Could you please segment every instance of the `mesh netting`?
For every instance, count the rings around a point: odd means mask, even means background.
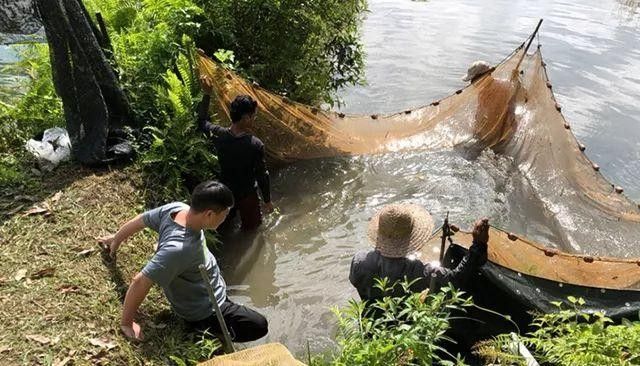
[[[291,354],[286,347],[278,343],[269,343],[226,355],[213,358],[213,359],[199,364],[199,366],[265,366],[270,365],[277,366],[304,366],[304,364],[296,360]]]
[[[519,273],[557,282],[581,286],[605,289],[625,289],[640,290],[640,259],[627,259],[571,254],[548,248],[526,238],[522,238],[497,228],[491,227],[489,235],[489,245],[488,258],[491,262]],[[441,243],[441,231],[437,231],[423,249],[424,260],[437,260]],[[464,232],[460,231],[454,235],[455,243],[466,248],[470,247],[472,243],[472,236],[470,232]]]
[[[454,149],[466,154],[474,154],[488,147],[510,158],[532,188],[537,200],[541,201],[551,230],[558,233],[562,243],[553,244],[567,252],[613,257],[640,257],[640,247],[636,245],[640,232],[640,208],[622,193],[622,189],[611,185],[599,172],[599,167],[587,158],[564,118],[552,92],[540,51],[525,55],[521,46],[489,73],[448,97],[425,106],[389,115],[357,116],[325,111],[293,102],[249,82],[205,57],[199,56],[198,69],[213,81],[217,96],[211,107],[222,121],[229,121],[228,107],[231,100],[242,93],[250,95],[259,102],[258,118],[253,132],[264,141],[270,158],[282,162],[342,155],[367,154],[412,150]]]
[[[285,162],[297,160],[352,154],[366,154],[405,150],[449,147],[464,144],[469,148],[495,147],[504,142],[513,131],[513,107],[513,100],[519,83],[519,79],[510,80],[511,72],[517,60],[514,56],[489,75],[484,77],[473,85],[431,105],[390,115],[356,116],[324,111],[294,102],[249,83],[231,72],[220,67],[210,59],[200,56],[198,62],[200,71],[208,76],[214,83],[218,98],[212,107],[219,117],[228,121],[228,106],[234,97],[241,94],[251,95],[260,105],[254,133],[264,141],[269,155],[272,159]],[[476,116],[480,123],[474,123]]]

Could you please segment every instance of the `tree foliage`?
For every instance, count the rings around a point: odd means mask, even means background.
[[[307,103],[325,102],[331,104],[336,101],[335,91],[344,86],[363,82],[363,50],[358,33],[362,15],[367,5],[365,0],[245,0],[241,1],[227,0],[197,0],[204,10],[210,25],[200,33],[201,44],[211,53],[217,49],[228,49],[234,52],[240,67],[246,74],[268,89],[288,95],[292,99]]]

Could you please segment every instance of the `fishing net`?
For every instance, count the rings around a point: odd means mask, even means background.
[[[222,356],[216,357],[208,361],[199,364],[199,366],[265,366],[269,365],[278,366],[304,366],[304,364],[296,360],[291,354],[286,347],[278,343],[271,343],[254,347]]]
[[[545,313],[557,310],[553,302],[565,302],[569,296],[586,300],[581,310],[589,312],[603,312],[613,319],[630,318],[637,318],[640,307],[640,260],[570,254],[542,246],[534,241],[492,227],[489,234],[488,263],[482,267],[478,273],[473,275],[464,290],[472,295],[476,304],[491,308],[501,313],[511,315],[518,324],[525,327],[531,320],[531,311],[538,313]],[[451,268],[461,260],[472,243],[472,233],[460,231],[453,236],[454,245],[446,245],[443,265]],[[442,231],[438,230],[422,249],[422,257],[426,260],[438,260],[441,244]],[[473,315],[481,319],[487,315],[480,312]],[[489,334],[496,330],[487,328],[486,333]],[[510,330],[502,329],[495,334]]]
[[[283,162],[341,155],[380,153],[394,151],[449,147],[465,144],[471,149],[496,146],[505,141],[513,131],[513,116],[508,116],[508,112],[513,110],[513,103],[519,80],[511,81],[510,74],[518,58],[511,58],[491,74],[483,78],[471,87],[457,91],[454,95],[426,106],[386,116],[379,115],[361,116],[328,112],[294,102],[270,92],[248,82],[230,71],[224,69],[208,58],[200,56],[198,62],[200,71],[211,79],[217,92],[217,100],[211,106],[221,119],[229,121],[228,107],[232,99],[241,94],[250,95],[259,102],[258,122],[254,126],[255,132],[265,143],[268,155],[274,160]],[[475,116],[480,120],[478,127],[483,126],[482,130],[476,130]]]
[[[636,244],[640,236],[640,208],[624,195],[621,188],[612,186],[599,172],[599,167],[588,159],[584,152],[585,147],[576,140],[554,97],[539,47],[532,54],[525,54],[522,45],[492,70],[468,86],[443,99],[424,106],[389,115],[346,115],[300,104],[266,90],[225,69],[207,57],[198,56],[199,72],[211,79],[216,95],[210,108],[224,124],[229,122],[228,107],[232,99],[241,94],[251,95],[259,104],[258,117],[252,131],[265,142],[268,155],[273,161],[283,162],[343,155],[372,154],[398,151],[454,149],[472,158],[485,149],[493,149],[496,153],[510,158],[535,197],[527,197],[539,201],[549,224],[547,230],[557,233],[558,243],[545,243],[567,252],[610,257],[640,257],[640,247]],[[523,211],[536,210],[535,214],[540,215],[539,208],[522,207]],[[631,273],[640,279],[640,266]]]
[[[539,277],[561,283],[565,283],[604,289],[623,289],[640,290],[640,259],[630,259],[603,257],[565,253],[551,248],[546,247],[526,238],[522,238],[497,228],[490,228],[488,258],[493,263],[510,269],[518,273]],[[427,260],[437,259],[441,242],[439,230],[424,247],[423,252]],[[454,234],[454,242],[462,247],[469,248],[472,243],[472,236],[470,232],[461,232]]]

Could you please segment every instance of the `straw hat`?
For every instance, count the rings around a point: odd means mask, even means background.
[[[484,61],[475,61],[468,69],[467,73],[462,80],[466,82],[471,81],[477,77],[491,70],[492,66],[488,63]]]
[[[431,235],[434,226],[432,218],[428,212],[420,206],[412,204],[393,204],[383,207],[370,221],[368,231],[368,236],[375,247],[383,256],[391,258],[400,258],[417,251],[421,248]]]

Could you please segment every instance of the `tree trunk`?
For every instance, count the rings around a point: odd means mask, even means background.
[[[101,163],[105,158],[109,126],[121,126],[131,115],[128,101],[118,82],[114,72],[98,42],[83,5],[77,0],[37,0],[36,2],[49,44],[53,78],[56,91],[62,99],[67,126],[73,146],[74,157],[83,164],[92,165]]]

